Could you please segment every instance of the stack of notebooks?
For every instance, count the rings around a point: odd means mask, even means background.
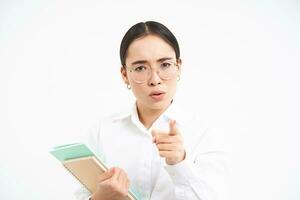
[[[73,144],[69,144],[55,147],[50,153],[59,160],[68,171],[83,185],[92,193],[96,190],[97,184],[97,177],[104,172],[108,170],[102,159],[90,150],[85,144],[79,143],[75,143]],[[138,194],[136,194],[130,189],[126,200],[138,200]]]

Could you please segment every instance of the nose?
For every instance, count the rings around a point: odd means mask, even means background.
[[[162,83],[162,81],[157,71],[158,70],[153,70],[152,69],[151,74],[148,84],[149,83],[150,86],[154,86],[158,85]]]

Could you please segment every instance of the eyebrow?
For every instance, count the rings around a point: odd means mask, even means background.
[[[144,64],[148,62],[147,60],[138,60],[133,62],[132,61],[131,65],[142,64]],[[164,57],[162,58],[161,58],[155,61],[158,62],[162,62],[167,60],[171,60],[175,58],[169,57]]]

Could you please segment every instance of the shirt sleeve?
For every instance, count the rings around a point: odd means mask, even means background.
[[[227,162],[224,145],[222,139],[217,137],[220,135],[211,130],[207,129],[201,139],[196,146],[194,152],[186,152],[186,158],[181,162],[175,165],[166,165],[165,168],[172,180],[174,184],[174,189],[175,195],[178,200],[184,199],[195,200],[227,200],[227,195],[226,180],[228,172]]]
[[[76,200],[90,200],[91,194],[84,186],[80,186],[74,193]]]

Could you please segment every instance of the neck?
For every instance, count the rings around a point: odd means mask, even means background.
[[[138,103],[137,104],[137,108],[139,119],[143,125],[144,125],[146,129],[149,129],[157,118],[166,110],[166,108],[162,109],[152,109],[142,105]]]

